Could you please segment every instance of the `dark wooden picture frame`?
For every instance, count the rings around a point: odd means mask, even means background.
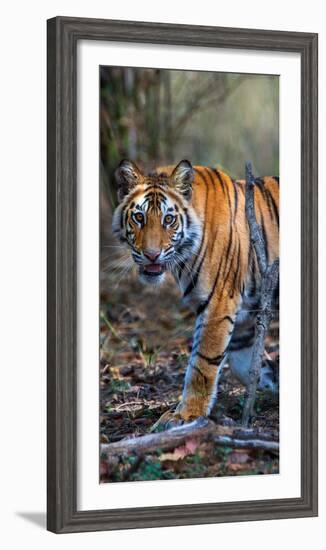
[[[48,21],[48,203],[48,350],[47,385],[48,409],[47,432],[47,462],[48,488],[47,493],[48,529],[56,533],[168,526],[313,516],[317,515],[317,324],[317,68],[318,34],[120,21],[56,17]],[[136,508],[78,511],[76,501],[76,421],[77,379],[76,355],[77,343],[76,325],[77,317],[77,228],[76,125],[77,121],[76,48],[79,40],[95,40],[145,43],[288,52],[297,52],[301,57],[301,186],[302,200],[301,223],[302,278],[301,297],[301,396],[302,402],[301,425],[301,496],[297,498]]]

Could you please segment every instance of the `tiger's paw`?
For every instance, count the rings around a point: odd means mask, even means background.
[[[174,411],[169,410],[164,413],[161,416],[150,429],[150,432],[158,432],[182,425],[184,421],[180,415],[175,411]]]
[[[184,424],[192,421],[199,417],[198,415],[189,413],[189,411],[185,411],[184,407],[180,405],[174,410],[169,410],[164,413],[155,423],[150,430],[150,432],[157,432],[180,426]]]

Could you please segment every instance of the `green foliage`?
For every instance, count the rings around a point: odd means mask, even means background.
[[[241,418],[242,413],[245,400],[245,395],[243,392],[243,394],[238,396],[237,400],[232,410],[232,412],[236,414],[237,417]]]
[[[207,464],[203,461],[201,457],[195,454],[191,456],[187,457],[186,461],[185,461],[187,465],[185,469],[186,478],[187,477],[192,478],[201,477],[205,477],[205,475],[207,468]]]
[[[188,355],[184,353],[181,353],[181,354],[177,356],[176,360],[178,367],[182,367],[187,365],[188,359]]]
[[[112,379],[110,385],[110,391],[113,393],[117,393],[127,391],[130,386],[130,384],[126,381],[122,379]]]
[[[155,457],[148,457],[142,461],[137,471],[130,475],[130,481],[151,481],[165,479],[172,479],[175,477],[171,471],[163,469],[161,462]],[[134,464],[134,462],[131,463]]]

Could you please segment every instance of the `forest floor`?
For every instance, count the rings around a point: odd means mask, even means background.
[[[122,271],[115,272],[104,264],[101,273],[100,357],[100,443],[112,443],[122,439],[146,434],[161,415],[180,400],[185,372],[191,348],[191,337],[194,324],[194,315],[182,305],[178,289],[171,279],[158,288],[141,284],[134,269],[127,274]],[[208,436],[201,439],[190,439],[187,444],[170,452],[158,451],[141,456],[121,456],[112,463],[102,461],[100,467],[100,482],[109,482],[264,474],[279,473],[279,459],[277,454],[263,450],[236,449],[216,446],[212,438]],[[217,402],[211,416],[217,423],[227,426],[240,425],[245,391],[243,386],[234,379],[226,364],[220,379]],[[256,414],[252,427],[272,433],[278,440],[279,426],[279,409],[277,400],[266,393],[258,392],[256,403]],[[266,351],[274,361],[278,361],[278,353],[275,349],[275,328],[267,340]]]

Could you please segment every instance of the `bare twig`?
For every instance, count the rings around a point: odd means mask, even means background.
[[[114,443],[101,445],[101,455],[103,459],[119,455],[128,454],[134,452],[139,454],[143,454],[155,451],[159,449],[164,450],[173,449],[185,443],[189,437],[201,438],[208,435],[212,436],[214,443],[219,446],[226,446],[234,448],[254,448],[277,452],[279,448],[278,442],[265,439],[259,439],[257,432],[242,430],[238,429],[235,438],[233,435],[233,429],[229,427],[221,426],[206,418],[201,417],[190,423],[157,433],[149,434],[143,436],[130,438]],[[251,438],[248,438],[250,432]]]
[[[256,323],[256,333],[251,364],[249,371],[249,384],[247,388],[247,393],[242,416],[242,424],[247,427],[253,414],[257,387],[260,376],[262,362],[264,351],[264,344],[270,322],[273,315],[272,305],[274,292],[277,286],[279,277],[279,258],[275,259],[270,266],[267,262],[265,243],[263,233],[261,227],[256,221],[254,200],[254,179],[251,164],[247,162],[246,169],[246,203],[245,207],[247,220],[249,225],[251,243],[254,248],[261,275],[261,286],[260,311],[257,316]]]
[[[261,226],[257,222],[255,213],[254,194],[255,179],[252,173],[252,167],[249,161],[246,165],[246,176],[245,199],[245,210],[250,232],[250,239],[255,251],[261,275],[263,276],[267,267],[267,261],[265,249],[265,243]]]

